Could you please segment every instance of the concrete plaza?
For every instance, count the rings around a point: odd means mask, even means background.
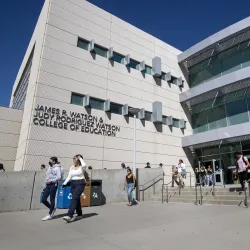
[[[250,243],[249,237],[250,227],[250,209],[246,209],[233,206],[220,206],[212,205],[196,206],[188,204],[170,204],[148,203],[142,203],[134,207],[128,207],[123,204],[116,204],[99,207],[84,208],[84,218],[71,224],[67,224],[60,218],[65,211],[57,211],[57,218],[51,221],[46,222],[42,222],[41,218],[46,214],[46,210],[4,213],[0,214],[0,228],[1,250],[8,250],[15,249],[22,250],[67,250],[71,249],[98,250],[138,249],[149,250],[168,249],[175,250],[180,249],[205,250],[218,249],[222,250],[249,249]]]

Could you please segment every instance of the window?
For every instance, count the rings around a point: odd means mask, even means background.
[[[125,56],[119,54],[115,52],[113,52],[113,56],[112,60],[119,63],[123,64],[123,59],[124,61]]]
[[[179,120],[180,119],[177,119],[173,118],[173,127],[179,128],[180,127]]]
[[[104,108],[104,101],[102,100],[97,99],[93,98],[90,98],[90,103],[89,103],[91,108],[99,110],[103,110]]]
[[[189,82],[191,88],[197,85],[218,77],[222,75],[225,75],[238,70],[246,67],[250,65],[250,53],[249,40],[239,45],[235,46],[216,55],[204,61],[197,64],[189,69],[190,74],[189,77]]]
[[[162,123],[166,125],[167,125],[167,116],[162,116]]]
[[[87,50],[88,50],[89,44],[89,42],[85,40],[78,38],[77,48],[78,47],[82,49]]]
[[[222,105],[208,109],[207,113],[208,119],[208,130],[211,130],[227,126],[226,118],[226,114],[224,105]]]
[[[171,75],[171,80],[169,81],[173,84],[177,84],[176,83],[174,80],[178,79],[177,78]]]
[[[152,75],[152,68],[149,66],[145,65],[145,68],[144,73],[151,75]]]
[[[121,105],[114,103],[110,103],[110,111],[111,113],[120,114],[121,116],[122,112],[122,105]]]
[[[247,106],[246,99],[242,99],[232,102],[226,104],[226,109],[228,120],[228,126],[242,123],[247,122],[249,121],[247,109]]]
[[[151,121],[152,112],[151,114],[151,112],[145,111],[145,120],[147,121]]]
[[[71,104],[73,104],[83,106],[83,100],[84,96],[82,95],[72,93],[71,100]]]
[[[94,49],[94,53],[100,56],[107,58],[107,54],[108,50],[107,49],[102,47],[95,44]]]
[[[193,114],[192,117],[192,124],[194,133],[198,133],[207,131],[207,113],[205,112],[200,112],[202,113]]]
[[[130,59],[130,62],[129,67],[131,68],[138,69],[138,66],[140,63],[132,59]]]

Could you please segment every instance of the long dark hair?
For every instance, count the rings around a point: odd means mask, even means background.
[[[50,160],[51,160],[56,163],[55,164],[59,163],[58,162],[58,158],[54,156],[55,157],[51,157]]]
[[[76,158],[81,157],[83,160],[83,156],[80,154],[78,154],[74,156]],[[78,161],[78,165],[81,166],[81,163],[79,159]]]

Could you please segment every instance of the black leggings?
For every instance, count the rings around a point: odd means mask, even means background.
[[[247,180],[248,174],[248,172],[246,171],[242,172],[239,172],[238,174],[240,183],[242,187],[243,190],[245,186],[244,184],[244,181]]]

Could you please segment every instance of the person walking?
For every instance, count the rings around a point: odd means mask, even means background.
[[[182,173],[182,172],[185,167],[186,170],[185,165],[181,159],[180,158],[179,163],[177,167],[178,171],[178,175],[177,177],[179,180],[179,184],[181,188],[184,188],[185,185],[183,180]]]
[[[2,163],[0,163],[0,172],[5,172],[5,171],[4,167]]]
[[[86,164],[83,159],[82,155],[79,154],[73,157],[73,165],[70,169],[68,176],[64,182],[63,187],[62,186],[63,190],[71,179],[70,187],[71,185],[71,189],[72,199],[70,205],[70,207],[68,211],[67,216],[64,216],[63,219],[64,220],[69,223],[75,220],[78,220],[82,218],[82,210],[81,206],[80,199],[81,196],[84,191],[84,188],[86,184],[85,176],[86,168]],[[73,218],[73,217],[75,210],[77,214],[76,218]]]
[[[126,205],[130,206],[134,205],[132,204],[133,200],[132,193],[135,187],[135,178],[133,174],[132,173],[131,169],[127,169],[127,174],[125,180],[124,186],[124,190],[126,189],[128,197],[128,204]]]
[[[210,165],[209,165],[206,171],[206,185],[209,186],[211,185],[209,184],[213,185],[213,171]]]
[[[145,169],[146,168],[151,168],[149,161],[148,163],[147,161]]]
[[[175,181],[178,186],[179,184],[178,180],[177,182],[178,174],[178,170],[176,166],[172,166],[172,187],[174,187],[174,183]]]
[[[237,173],[239,178],[240,183],[243,191],[245,190],[245,181],[247,180],[248,170],[249,165],[250,165],[248,160],[247,157],[243,156],[240,152],[236,152],[238,153],[235,153],[236,163],[236,168],[235,173]]]
[[[44,221],[50,220],[52,219],[54,215],[56,210],[55,205],[55,200],[57,191],[58,183],[61,179],[61,169],[57,157],[51,157],[49,161],[49,167],[46,173],[45,183],[44,185],[45,187],[43,191],[42,200],[41,200],[44,205],[48,208],[49,208],[49,214],[42,219]],[[47,200],[50,195],[50,204]]]

